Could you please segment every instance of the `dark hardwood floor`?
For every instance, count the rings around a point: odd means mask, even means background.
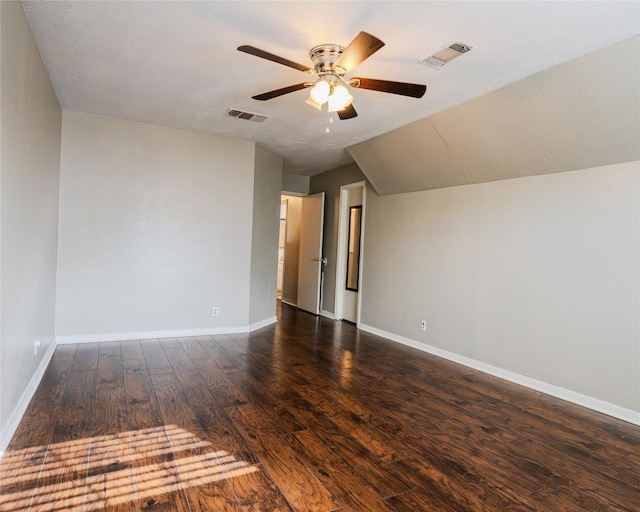
[[[352,324],[328,321],[283,305],[279,324],[249,334],[59,346],[1,464],[0,511],[68,511],[72,510],[145,511],[458,511],[637,511],[640,507],[640,428],[356,330]]]

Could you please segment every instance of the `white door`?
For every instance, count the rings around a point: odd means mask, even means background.
[[[317,315],[320,311],[321,278],[322,272],[322,246],[324,215],[324,204],[325,194],[323,192],[302,198],[300,239],[297,307]]]

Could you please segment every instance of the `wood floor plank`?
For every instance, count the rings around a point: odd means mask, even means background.
[[[191,360],[200,359],[206,359],[210,357],[207,351],[205,351],[195,338],[191,337],[180,337],[178,339],[183,349],[187,354]]]
[[[152,376],[160,406],[166,423],[175,424],[194,435],[196,439],[206,442],[206,446],[199,446],[189,449],[187,455],[196,461],[189,461],[188,474],[195,474],[196,486],[191,486],[185,478],[181,456],[176,457],[176,461],[181,471],[181,476],[190,505],[194,510],[236,510],[254,508],[258,502],[262,510],[289,510],[286,502],[275,484],[265,475],[256,475],[263,470],[262,466],[254,463],[256,458],[239,434],[229,431],[234,428],[228,418],[224,418],[221,411],[211,411],[212,400],[208,399],[209,411],[202,410],[203,400],[208,397],[198,388],[184,388],[176,377],[168,374]],[[252,492],[247,492],[246,486],[250,482],[252,486]]]
[[[417,511],[430,512],[469,512],[476,509],[462,508],[458,508],[460,505],[448,500],[446,496],[442,497],[433,495],[433,492],[429,495],[421,489],[415,489],[390,498],[386,501],[395,508],[396,512],[413,512]]]
[[[207,387],[183,389],[183,394],[186,401],[205,434],[206,438],[216,450],[225,450],[233,454],[237,458],[252,464],[258,464],[260,460],[241,434],[237,431],[231,419],[215,398]]]
[[[65,510],[79,510],[84,501],[84,496],[90,439],[91,425],[91,415],[95,394],[96,370],[91,370],[71,371],[61,404],[59,417],[53,432],[35,492],[31,500],[31,510],[36,511]],[[98,354],[96,345],[94,354]]]
[[[286,500],[273,480],[267,474],[264,469],[259,466],[259,470],[254,472],[241,472],[233,476],[229,481],[235,495],[244,512],[291,512],[295,510]]]
[[[294,415],[273,396],[269,392],[262,384],[261,382],[246,373],[236,372],[227,372],[228,379],[236,386],[237,392],[246,398],[247,403],[251,403],[258,414],[268,417],[272,428],[281,433],[295,432],[304,428]]]
[[[244,392],[240,391],[227,375],[224,370],[219,367],[213,359],[198,359],[193,361],[203,378],[206,385],[219,405],[223,407],[242,405],[248,403],[249,398]]]
[[[296,453],[312,467],[316,475],[337,499],[343,510],[357,512],[368,510],[383,512],[392,512],[393,508],[389,506],[373,488],[365,484],[351,469],[348,465],[317,438],[312,432],[306,430],[286,435],[285,437]]]
[[[357,416],[352,414],[348,407],[338,406],[327,398],[320,390],[309,387],[302,389],[300,395],[331,418],[334,423],[344,430],[350,432],[352,436],[370,451],[379,457],[381,461],[388,462],[405,458],[410,455],[410,451],[395,441],[392,436],[386,435]]]
[[[331,511],[338,508],[338,504],[332,495],[300,460],[295,456],[290,447],[270,428],[268,422],[249,404],[228,409],[228,413],[239,430],[258,455],[264,466],[278,486],[287,500],[296,510],[307,511]]]
[[[449,458],[446,454],[440,454],[436,457],[418,456],[389,464],[389,470],[396,471],[399,476],[417,488],[426,492],[429,496],[433,495],[441,501],[444,496],[445,507],[454,507],[461,512],[466,511],[489,512],[500,510],[519,512],[531,512],[535,509],[524,503],[520,497],[473,471],[463,464],[453,458]],[[388,500],[397,508],[407,507],[394,504],[395,500]]]
[[[154,339],[140,341],[141,346],[146,362],[148,371],[150,374],[159,373],[171,373],[172,369],[171,366],[159,341]]]
[[[156,400],[149,372],[146,367],[142,369],[124,369],[124,384],[127,407],[127,417],[131,450],[134,461],[134,478],[136,489],[136,504],[140,510],[154,511],[175,510],[181,512],[190,510],[180,480],[178,470],[174,462],[173,452],[162,416]]]
[[[139,371],[148,371],[145,358],[139,359],[122,359],[123,370],[132,372]]]
[[[97,367],[97,388],[100,389],[106,387],[114,387],[123,388],[123,367],[119,341],[112,343],[100,343]]]
[[[144,359],[144,354],[139,340],[126,340],[126,341],[120,341],[122,360],[136,359]]]
[[[74,362],[72,369],[74,371],[95,370],[97,367],[99,348],[99,344],[95,343],[88,343],[86,344],[80,344],[77,349]]]
[[[298,418],[326,445],[335,453],[340,456],[361,479],[376,490],[381,497],[388,497],[405,492],[415,487],[409,480],[402,478],[396,473],[390,470],[388,466],[380,462],[377,457],[361,444],[347,432],[343,431],[324,414],[313,407],[313,405],[303,400],[289,401],[286,405],[293,413]]]
[[[26,499],[30,501],[43,469],[54,429],[58,418],[60,406],[74,359],[76,344],[61,351],[56,350],[39,386],[34,395],[0,463],[0,510],[17,510],[17,500],[24,504]]]
[[[183,387],[198,387],[204,385],[205,381],[185,351],[180,343],[176,341],[176,346],[164,347],[164,351],[168,358],[174,374],[178,379]]]
[[[199,337],[197,340],[198,344],[205,350],[220,369],[224,371],[229,370],[239,370],[242,366],[239,361],[236,361],[231,358],[227,351],[223,349],[214,336],[207,337]]]
[[[23,417],[14,436],[9,444],[7,453],[13,450],[22,450],[39,446],[47,447],[49,441],[59,413],[56,409],[61,403],[67,382],[74,360],[74,353],[58,352],[57,348],[53,358],[43,376],[42,380],[31,401],[28,408]]]
[[[98,383],[95,404],[92,413],[91,443],[89,453],[84,505],[86,510],[101,510],[111,512],[133,512],[137,510],[134,464],[134,459],[130,445],[130,438],[127,426],[126,405],[124,387],[102,386]]]
[[[169,439],[182,484],[190,506],[198,510],[241,510],[226,478],[227,469],[242,469],[248,472],[258,470],[246,461],[238,461],[233,454],[213,446],[207,439],[195,415],[181,394],[181,385],[174,374],[157,374],[152,376],[155,392],[165,424],[170,426],[175,435],[170,435]]]
[[[584,474],[583,467],[597,461],[609,477],[611,496],[623,491],[625,485],[638,486],[640,481],[628,480],[630,473],[627,468],[611,467],[604,462],[622,455],[617,448],[604,443],[590,441],[586,442],[583,435],[574,431],[565,422],[561,425],[522,409],[522,404],[516,405],[510,400],[502,401],[494,390],[496,381],[488,381],[488,385],[479,385],[472,388],[465,387],[465,411],[473,416],[483,430],[492,429],[489,433],[493,437],[510,432],[518,432],[517,437],[513,436],[510,441],[518,439],[525,450],[530,450],[531,446],[542,445],[546,451],[552,450],[560,454],[555,460],[559,472],[568,477],[577,473]],[[440,398],[450,401],[460,397],[460,393],[454,396],[449,389],[440,389]],[[465,376],[465,381],[478,379],[477,375]],[[506,389],[514,389],[513,384]],[[518,443],[510,443],[514,448]],[[495,406],[499,401],[500,409]],[[504,414],[505,410],[509,411],[509,415]],[[495,407],[486,407],[490,403]],[[550,437],[549,432],[555,432]],[[522,393],[526,398],[526,391]],[[553,451],[548,454],[553,456]],[[602,487],[603,481],[599,480]],[[567,457],[568,452],[571,456]]]

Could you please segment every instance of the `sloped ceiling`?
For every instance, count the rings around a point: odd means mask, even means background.
[[[286,172],[309,176],[353,161],[346,148],[477,97],[542,70],[639,34],[640,3],[632,1],[394,1],[23,1],[23,5],[59,101],[64,109],[255,141],[283,157]],[[309,80],[311,75],[236,51],[237,46],[249,44],[304,64],[310,64],[308,51],[317,44],[334,43],[346,46],[360,30],[369,31],[387,44],[348,75],[428,84],[427,93],[421,100],[359,89],[353,91],[358,118],[335,122],[326,135],[327,115],[305,105],[305,91],[299,91],[264,102],[253,100],[252,95]],[[477,48],[439,71],[418,62],[456,38]],[[268,116],[263,124],[223,116],[229,107]]]
[[[482,96],[351,147],[349,152],[377,191],[381,195],[492,181],[509,178],[574,170],[640,159],[640,37],[636,36],[606,48],[538,73]]]

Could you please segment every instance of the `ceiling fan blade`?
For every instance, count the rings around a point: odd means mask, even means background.
[[[350,104],[342,110],[337,112],[339,117],[341,120],[345,120],[357,117],[358,115],[352,104]]]
[[[346,74],[385,45],[385,43],[367,32],[361,31],[345,49],[342,54],[335,63],[335,67],[340,69],[341,74]]]
[[[313,73],[315,71],[306,66],[295,62],[276,55],[249,45],[238,46],[237,50],[252,55],[274,62],[305,72]]]
[[[366,78],[357,78],[353,77],[349,82],[352,87],[366,89],[412,97],[421,98],[425,93],[427,88],[426,85],[392,81]]]
[[[252,97],[253,99],[263,101],[271,99],[293,92],[300,90],[313,85],[314,84],[309,82],[305,82],[263,93]]]

